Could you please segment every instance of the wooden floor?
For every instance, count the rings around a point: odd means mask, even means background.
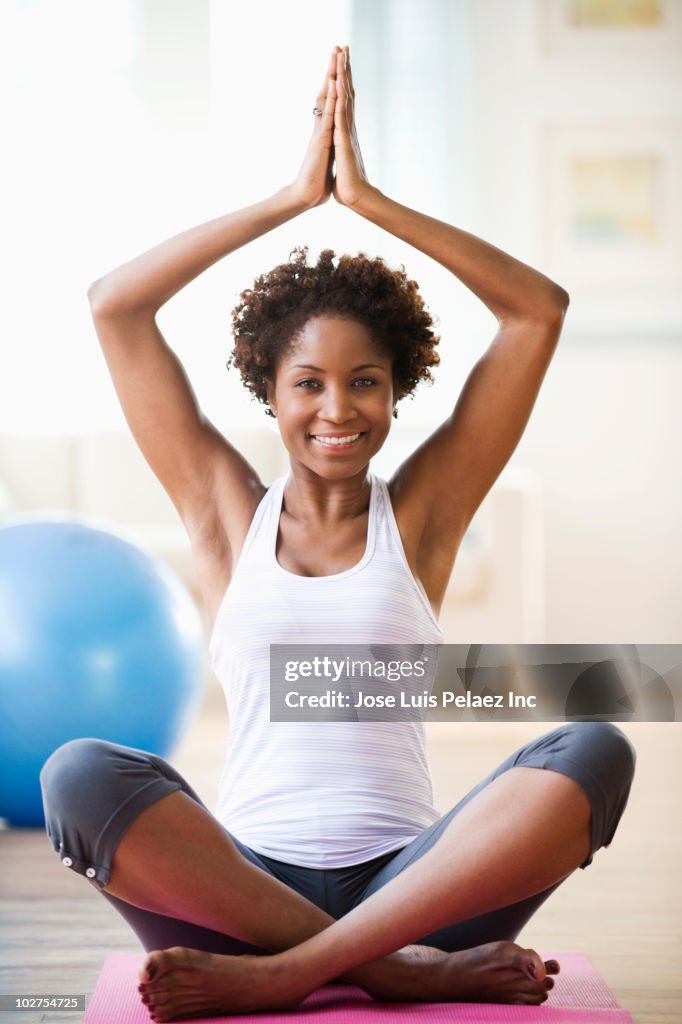
[[[623,726],[638,751],[638,771],[631,799],[613,845],[599,853],[590,869],[576,872],[538,913],[518,941],[541,950],[582,950],[588,954],[623,1006],[630,1010],[636,1024],[681,1024],[682,1012],[682,724],[637,724]],[[62,866],[42,830],[0,830],[0,993],[81,993],[89,1002],[105,953],[112,951],[144,952],[126,924],[85,879]],[[476,780],[521,743],[549,729],[537,724],[429,724],[429,749],[439,810],[447,810]],[[209,691],[205,709],[179,750],[170,758],[209,806],[214,806],[227,733],[227,722],[220,695]],[[81,1014],[21,1011],[4,1016],[8,1024],[26,1024],[80,1021]]]

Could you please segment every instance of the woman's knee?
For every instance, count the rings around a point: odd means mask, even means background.
[[[566,728],[566,740],[565,755],[585,766],[595,777],[606,794],[617,799],[628,794],[633,780],[636,761],[636,755],[634,747],[623,731],[611,722],[582,722],[569,724]]]
[[[42,767],[40,774],[47,833],[54,850],[59,853],[62,863],[89,878],[99,887],[107,883],[113,854],[122,836],[138,815],[152,803],[171,792],[182,789],[199,801],[195,793],[173,768],[161,758],[149,752],[95,738],[78,738],[64,744],[55,750]]]
[[[153,790],[161,794],[181,788],[200,803],[199,797],[173,767],[157,755],[147,751],[96,738],[78,738],[67,742],[55,750],[45,762],[40,772],[40,782],[48,827],[51,819],[68,817],[71,821],[80,820],[83,825],[101,823],[103,814],[105,819],[113,807],[123,805],[142,791]]]
[[[590,855],[583,867],[588,865],[597,849],[609,845],[614,836],[627,802],[634,774],[636,758],[635,751],[630,741],[618,727],[609,722],[581,722],[567,724],[542,737],[522,750],[516,764],[540,767],[557,771],[570,777],[584,790],[590,802],[592,841]]]
[[[110,768],[112,744],[100,739],[92,738],[77,738],[63,744],[52,753],[42,766],[39,777],[45,805],[54,809],[63,805],[73,807],[86,786],[89,790],[95,785],[102,774]]]
[[[634,746],[622,730],[612,723],[608,722],[584,723],[589,726],[596,727],[597,745],[614,772],[620,777],[628,781],[628,789],[633,780],[636,762],[636,754]]]
[[[589,859],[583,867],[590,863],[596,850],[610,844],[614,837],[627,803],[635,771],[636,755],[632,743],[618,727],[608,722],[574,723],[573,730],[575,734],[573,754],[584,773],[584,785],[588,791],[592,806],[592,847]]]

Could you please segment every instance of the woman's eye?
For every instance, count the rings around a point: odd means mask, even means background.
[[[295,387],[306,389],[317,390],[322,386],[320,382],[314,379],[305,379],[296,383]],[[353,381],[353,386],[360,386],[364,388],[374,385],[377,382],[372,378],[358,378]]]

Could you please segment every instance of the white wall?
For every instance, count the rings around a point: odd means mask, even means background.
[[[682,547],[679,524],[682,512],[682,476],[678,451],[682,428],[682,408],[678,399],[682,377],[682,347],[655,343],[613,345],[595,340],[593,348],[573,347],[569,336],[561,344],[545,382],[533,418],[513,461],[539,473],[545,486],[547,641],[554,643],[677,643],[682,625]]]
[[[665,266],[659,290],[627,283],[620,289],[593,290],[578,278],[557,277],[573,296],[563,335],[528,429],[512,461],[539,472],[546,496],[547,642],[677,642],[682,628],[682,547],[679,524],[682,514],[682,478],[679,449],[682,426],[679,393],[682,382],[682,264]],[[543,257],[542,189],[547,167],[543,125],[556,124],[629,124],[633,137],[664,118],[682,123],[681,50],[650,61],[640,47],[621,57],[614,47],[589,59],[542,55],[542,15],[560,6],[550,0],[475,0],[470,4],[472,67],[471,97],[475,127],[476,221],[481,234],[551,275],[561,273]],[[682,210],[680,178],[667,215],[678,219]]]

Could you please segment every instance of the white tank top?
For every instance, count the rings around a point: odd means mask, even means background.
[[[385,481],[370,473],[371,488],[366,549],[360,562],[343,572],[321,577],[299,576],[284,569],[276,559],[276,545],[287,474],[272,483],[257,507],[230,584],[218,611],[209,647],[213,669],[225,692],[230,720],[228,747],[215,814],[225,828],[252,849],[275,859],[313,868],[335,868],[363,862],[406,845],[440,816],[433,806],[432,786],[425,750],[424,725],[420,722],[270,722],[270,644],[443,643],[444,638],[424,591],[409,569]]]

